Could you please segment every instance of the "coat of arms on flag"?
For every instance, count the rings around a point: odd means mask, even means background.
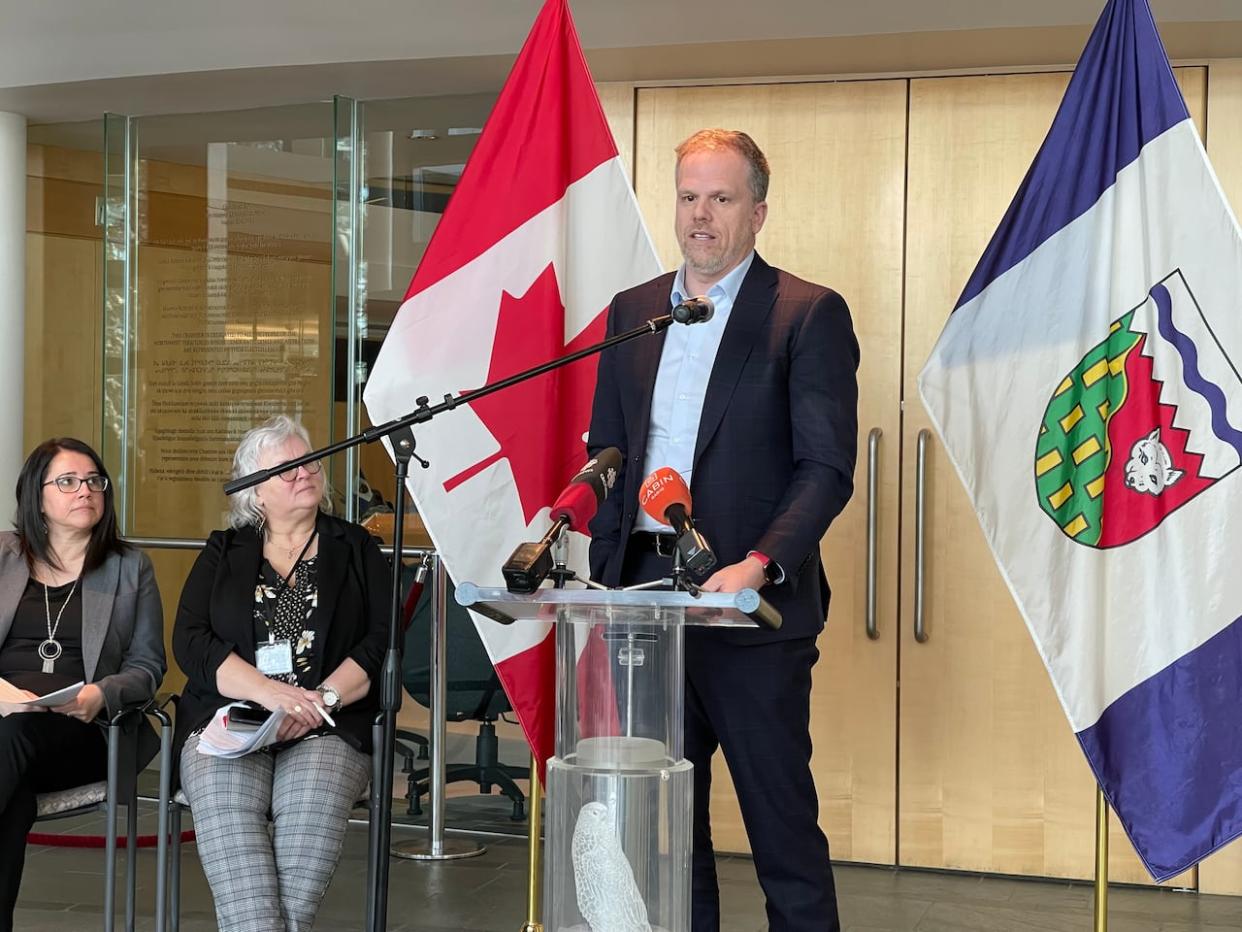
[[[1106,548],[1127,544],[1157,527],[1170,514],[1238,468],[1242,458],[1242,433],[1232,425],[1242,423],[1239,411],[1230,412],[1230,398],[1239,399],[1242,382],[1179,269],[1151,288],[1145,301],[1109,324],[1108,336],[1092,348],[1058,384],[1040,424],[1035,456],[1035,487],[1040,506],[1071,540],[1091,547]]]
[[[1242,487],[1232,474],[1242,461],[1242,234],[1220,188],[1169,65],[1146,0],[1109,0],[1081,58],[1048,135],[971,278],[919,379],[920,393],[974,506],[992,553],[1022,614],[1088,762],[1146,868],[1156,880],[1171,878],[1242,834],[1242,516]]]

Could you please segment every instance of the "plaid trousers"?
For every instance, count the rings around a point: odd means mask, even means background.
[[[260,752],[230,760],[199,754],[197,735],[188,740],[181,755],[181,780],[192,809],[200,861],[211,888],[220,932],[306,932],[310,930],[339,858],[351,809],[370,781],[370,758],[335,736],[314,737],[277,752]]]

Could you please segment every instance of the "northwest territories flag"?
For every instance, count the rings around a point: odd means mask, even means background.
[[[1175,82],[1146,0],[1111,0],[1090,38],[1047,138],[967,286],[919,380],[921,395],[972,500],[993,553],[1031,631],[1091,767],[1153,878],[1168,879],[1242,833],[1242,476],[1234,475],[1242,461],[1242,239]]]

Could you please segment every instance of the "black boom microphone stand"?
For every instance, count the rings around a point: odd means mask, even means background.
[[[373,751],[380,756],[377,785],[373,785],[368,874],[372,881],[368,893],[367,921],[369,932],[382,932],[386,929],[389,864],[387,853],[390,842],[395,723],[400,703],[401,635],[401,582],[399,569],[403,543],[404,501],[409,462],[412,457],[425,469],[431,464],[417,455],[412,427],[447,411],[642,336],[662,332],[675,322],[673,313],[651,319],[640,326],[583,349],[457,396],[446,394],[442,402],[429,406],[427,396],[417,398],[415,411],[281,464],[224,483],[226,496],[259,484],[277,474],[390,435],[396,483],[393,554],[393,583],[391,591],[389,641],[382,671],[380,700],[382,720],[381,746]],[[676,321],[691,324],[708,318],[700,316]]]

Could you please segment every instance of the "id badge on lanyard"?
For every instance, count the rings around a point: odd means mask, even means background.
[[[275,621],[275,600],[266,606],[267,623],[269,631],[268,641],[257,643],[255,649],[256,667],[259,672],[267,676],[279,676],[294,673],[292,641],[287,638],[277,639],[272,629]],[[281,592],[289,587],[291,581],[316,535],[317,531],[311,534],[290,571],[277,588],[277,601]]]
[[[268,641],[258,643],[255,648],[256,666],[259,672],[267,676],[285,675],[293,672],[293,659],[292,642],[288,639],[275,640],[274,635],[270,635]]]

